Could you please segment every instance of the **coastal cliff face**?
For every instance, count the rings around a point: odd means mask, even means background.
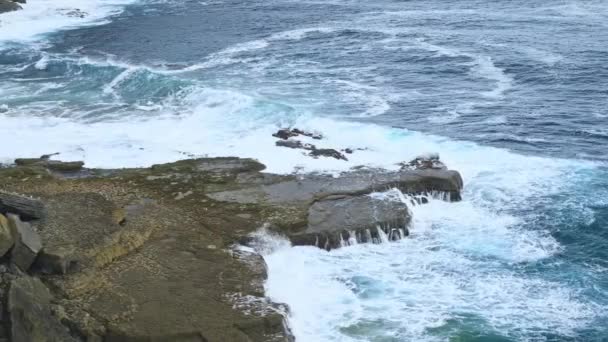
[[[459,200],[462,183],[459,172],[436,168],[408,168],[398,171],[360,169],[334,177],[326,175],[277,175],[262,172],[265,166],[253,159],[223,158],[186,160],[139,169],[103,170],[84,169],[82,164],[51,161],[47,158],[19,159],[16,166],[0,168],[0,232],[2,319],[0,338],[24,341],[293,341],[285,320],[288,310],[283,304],[271,302],[264,294],[266,267],[263,258],[252,249],[238,246],[255,244],[253,233],[263,227],[286,236],[296,245],[313,245],[328,249],[340,247],[350,239],[366,242],[380,242],[380,234],[395,239],[406,237],[411,214],[404,203],[382,201],[369,194],[395,187],[408,194],[443,193],[446,200]]]

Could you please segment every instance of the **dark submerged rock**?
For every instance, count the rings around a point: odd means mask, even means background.
[[[298,136],[299,134],[288,129],[282,129],[273,134],[273,137],[276,137],[285,140],[289,139],[289,138]]]
[[[298,140],[278,140],[280,141],[276,141],[275,145],[281,147],[285,147],[295,149],[313,150],[317,148],[313,145],[307,144],[305,144]]]
[[[292,128],[294,129],[281,129],[274,133],[273,136],[281,139],[286,140],[292,137],[296,137],[301,135],[304,136],[312,138],[316,140],[320,140],[324,137],[320,134],[304,131],[297,128]]]
[[[338,151],[334,149],[314,149],[308,154],[311,156],[315,158],[319,157],[320,156],[328,157],[340,160],[348,161],[348,159],[343,154]]]
[[[6,0],[0,0],[0,14],[2,13],[14,11],[22,9],[22,7],[17,3],[12,1]]]

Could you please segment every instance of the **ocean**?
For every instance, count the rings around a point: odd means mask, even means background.
[[[492,1],[470,0],[249,0],[54,0],[29,0],[22,11],[0,14],[0,162],[58,152],[63,160],[84,160],[88,167],[137,167],[192,157],[235,156],[258,158],[274,173],[311,172],[337,173],[361,165],[391,169],[423,153],[438,153],[449,168],[461,171],[465,184],[461,202],[451,203],[431,198],[428,204],[412,206],[411,236],[400,241],[350,246],[329,252],[311,247],[291,247],[279,237],[269,237],[277,246],[265,256],[269,271],[267,295],[290,306],[289,324],[299,342],[339,341],[485,341],[608,341],[608,2],[593,0],[532,0]],[[347,161],[324,158],[313,159],[295,150],[276,147],[271,133],[282,127],[296,127],[325,135],[318,147],[356,150]],[[373,195],[393,200],[403,197],[396,189]]]

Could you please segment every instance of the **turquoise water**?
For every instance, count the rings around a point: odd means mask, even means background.
[[[338,172],[362,164],[394,168],[396,163],[426,152],[438,152],[447,165],[462,172],[466,184],[461,203],[445,203],[434,199],[428,205],[411,208],[414,218],[411,238],[393,243],[353,246],[328,253],[314,248],[282,248],[266,256],[270,271],[268,295],[291,306],[290,323],[300,341],[608,341],[608,175],[606,147],[608,143],[608,5],[602,1],[375,1],[272,0],[266,1],[111,1],[39,1],[25,6],[25,11],[0,15],[0,134],[12,143],[0,149],[0,161],[61,151],[62,159],[79,159],[94,167],[142,166],[193,156],[235,155],[259,158],[272,172],[291,172],[295,169]],[[290,124],[326,135],[321,147],[366,149],[349,156],[349,162],[309,158],[291,150],[276,148],[270,132]],[[72,6],[88,12],[87,18],[65,17],[65,9]],[[400,196],[388,193],[387,201]]]

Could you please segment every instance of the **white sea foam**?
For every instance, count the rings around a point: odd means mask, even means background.
[[[506,74],[503,69],[500,68],[495,65],[491,57],[485,56],[476,56],[475,61],[476,66],[475,68],[478,74],[487,79],[495,81],[496,85],[494,89],[490,91],[483,93],[483,95],[492,98],[502,97],[506,91],[513,87],[512,86],[513,81],[512,77]]]
[[[373,196],[390,200],[407,200],[413,216],[410,238],[380,245],[358,245],[328,252],[312,247],[281,248],[265,257],[270,270],[266,291],[274,300],[287,303],[291,309],[290,322],[296,337],[303,341],[356,341],[367,340],[424,341],[445,341],[447,336],[469,329],[480,329],[518,340],[542,340],[545,333],[571,336],[606,312],[601,306],[579,295],[578,290],[563,284],[529,275],[511,266],[524,262],[534,262],[559,253],[562,247],[545,231],[532,231],[522,226],[524,220],[511,214],[504,201],[524,203],[537,191],[559,191],[542,178],[556,170],[530,170],[529,165],[518,164],[509,170],[500,169],[499,165],[490,165],[488,169],[468,174],[463,202],[449,203],[431,198],[428,204],[413,205],[396,189]],[[538,159],[532,159],[550,168],[566,168],[567,162],[549,165]],[[523,178],[516,184],[509,184],[518,176]],[[537,189],[520,191],[522,186]],[[502,153],[497,159],[509,156]]]
[[[23,9],[19,11],[4,13],[0,16],[0,43],[4,41],[32,41],[37,39],[43,34],[62,29],[67,29],[85,25],[100,24],[106,22],[106,18],[111,15],[119,13],[124,5],[132,2],[132,0],[35,0],[22,5]],[[71,15],[70,12],[76,10],[85,13],[83,18],[77,15]]]
[[[116,94],[115,92],[115,88],[132,75],[137,71],[137,68],[133,67],[128,67],[130,68],[127,68],[122,72],[118,75],[109,83],[103,88],[103,92],[107,94]]]
[[[327,27],[313,27],[311,28],[305,28],[285,31],[277,33],[271,35],[270,40],[300,40],[304,38],[311,33],[329,33],[334,32],[337,28]]]
[[[452,248],[452,242],[437,239],[443,232],[428,230],[401,241],[379,245],[361,245],[345,248],[328,253],[313,247],[286,248],[265,257],[269,267],[267,291],[273,300],[289,303],[291,310],[290,322],[296,337],[302,341],[359,341],[363,340],[444,341],[445,337],[433,334],[432,328],[447,328],[451,320],[466,326],[466,318],[475,320],[478,328],[485,326],[503,335],[518,338],[534,336],[541,337],[543,332],[571,335],[579,328],[586,326],[602,309],[577,298],[575,291],[556,283],[528,277],[502,268],[500,258],[495,261],[481,260],[475,255],[468,255]],[[469,232],[468,221],[461,216],[460,233],[457,242],[466,240]],[[499,241],[503,236],[494,237],[491,233],[482,242]],[[485,244],[480,244],[477,253],[483,255]],[[487,246],[490,258],[495,246]]]
[[[43,56],[34,64],[35,68],[39,70],[43,70],[46,69],[50,60],[48,56],[49,55],[43,54]]]

